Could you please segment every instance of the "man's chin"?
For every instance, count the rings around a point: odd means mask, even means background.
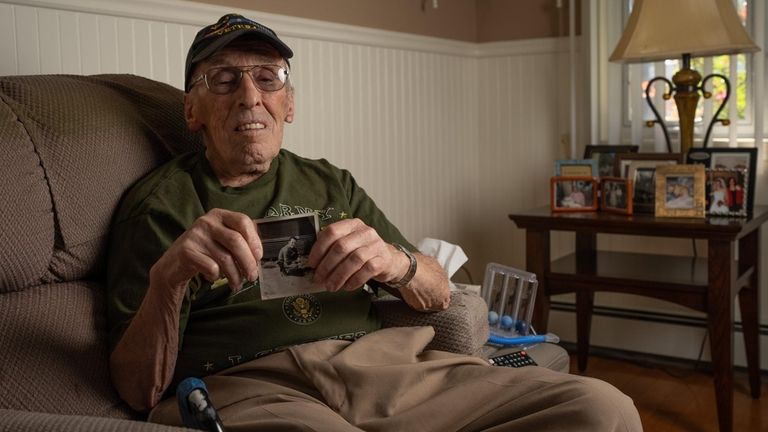
[[[266,152],[261,151],[259,152],[246,152],[243,156],[242,161],[246,171],[255,174],[262,174],[267,171],[268,171],[272,161],[276,158],[279,152],[279,148],[274,151]]]
[[[272,160],[277,156],[279,152],[279,148],[272,150],[268,151],[264,151],[264,148],[258,149],[249,149],[244,152],[242,160],[246,166],[251,166],[258,167],[266,165],[269,166]]]

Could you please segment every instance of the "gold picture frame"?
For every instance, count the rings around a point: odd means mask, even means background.
[[[656,168],[655,214],[658,217],[677,217],[704,218],[706,211],[706,171],[703,165],[665,165]]]
[[[598,168],[597,161],[592,159],[571,159],[567,160],[555,160],[555,176],[566,176],[570,177],[577,176],[582,177],[580,176],[596,177],[598,174]]]

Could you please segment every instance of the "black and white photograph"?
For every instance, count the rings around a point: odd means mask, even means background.
[[[629,174],[634,184],[633,197],[633,205],[634,211],[642,213],[654,213],[655,199],[655,167],[639,167]]]
[[[307,264],[309,253],[316,240],[319,225],[317,214],[313,213],[299,214],[301,215],[260,219],[256,221],[258,233],[262,241],[264,253],[261,263],[260,281],[261,299],[271,299],[323,291],[323,287],[312,282],[313,271]]]

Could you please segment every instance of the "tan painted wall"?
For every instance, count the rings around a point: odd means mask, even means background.
[[[476,42],[487,42],[524,39],[568,36],[569,0],[561,0],[562,7],[558,9],[556,0],[477,0],[477,11],[478,33]],[[580,29],[578,24],[580,20],[579,8],[580,0],[575,0],[577,29],[577,35]]]
[[[486,42],[563,36],[568,34],[568,0],[562,0],[563,8],[557,8],[557,0],[437,0],[437,8],[433,7],[433,0],[216,0],[193,0],[204,3],[306,18],[414,34],[472,42]]]

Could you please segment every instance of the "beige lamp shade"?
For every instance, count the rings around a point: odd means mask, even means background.
[[[693,57],[701,57],[759,51],[741,23],[731,0],[635,0],[632,12],[619,42],[609,59],[610,61],[626,63],[646,62],[680,57],[683,54],[689,54]]]

